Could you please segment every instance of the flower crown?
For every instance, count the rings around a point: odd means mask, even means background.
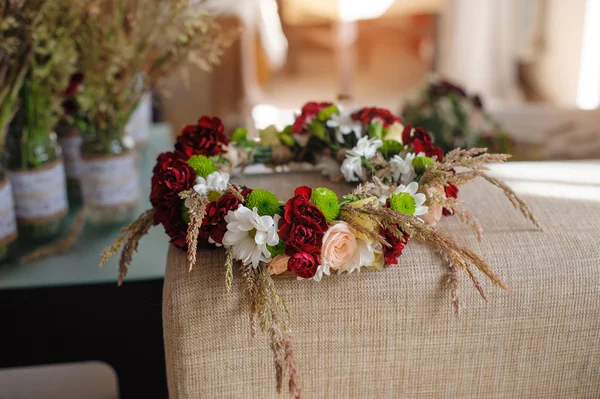
[[[127,266],[141,238],[152,225],[162,224],[173,245],[186,251],[190,270],[196,262],[197,249],[201,247],[221,247],[226,251],[225,286],[230,290],[234,264],[241,268],[250,305],[251,316],[270,337],[278,370],[287,369],[290,376],[290,394],[301,397],[294,361],[278,351],[291,346],[287,330],[287,313],[284,301],[275,289],[272,276],[290,272],[302,280],[319,280],[334,273],[350,273],[364,269],[379,270],[397,263],[410,239],[423,242],[440,255],[454,278],[460,269],[465,272],[481,295],[485,295],[473,270],[473,265],[500,287],[506,286],[481,257],[438,231],[434,226],[443,216],[457,215],[480,236],[482,230],[476,218],[463,209],[458,198],[460,186],[481,177],[500,188],[517,209],[539,229],[538,223],[525,203],[504,183],[485,174],[487,163],[506,161],[510,155],[487,153],[486,149],[453,150],[446,154],[435,145],[431,134],[419,127],[403,126],[401,119],[385,109],[365,108],[347,114],[335,104],[311,102],[305,105],[293,124],[280,132],[273,128],[262,131],[260,143],[249,140],[245,130],[236,130],[230,142],[224,133],[224,127],[218,118],[202,117],[196,125],[185,126],[177,139],[174,151],[160,154],[153,170],[151,200],[153,208],[122,230],[116,242],[102,253],[102,264],[123,246],[120,263],[119,285],[127,273]],[[315,163],[329,178],[361,183],[353,191],[341,198],[327,187],[297,187],[293,197],[283,201],[270,191],[231,184],[229,173],[246,165],[259,162],[273,166],[307,161]],[[451,284],[452,300],[456,312],[459,305],[456,284]],[[278,372],[278,388],[283,376]]]

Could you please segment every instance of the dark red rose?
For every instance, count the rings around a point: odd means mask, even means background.
[[[297,134],[302,133],[305,127],[310,121],[313,118],[323,109],[333,105],[331,102],[309,102],[303,106],[300,115],[298,115],[292,127],[292,133]]]
[[[186,190],[192,187],[196,177],[194,171],[186,162],[182,160],[173,152],[166,152],[159,155],[153,171],[150,201],[156,211],[155,214],[155,224],[163,223],[170,218],[181,218],[181,207],[182,201],[179,197],[179,192]]]
[[[195,155],[213,156],[225,152],[222,146],[228,145],[229,141],[224,133],[224,127],[220,119],[215,117],[202,116],[196,125],[185,125],[176,141],[175,148],[180,156],[186,160]]]
[[[222,244],[222,240],[224,235],[227,230],[227,224],[225,221],[225,217],[230,210],[236,210],[241,203],[235,195],[231,193],[226,193],[217,200],[208,204],[206,210],[206,215],[203,221],[202,230],[207,231],[207,235],[218,244]]]
[[[432,139],[430,133],[425,130],[421,127],[412,128],[414,127],[410,124],[405,126],[402,134],[402,138],[403,144],[408,145],[412,145],[416,139],[420,140],[424,142],[431,143]]]
[[[292,255],[297,252],[307,252],[316,254],[320,253],[322,242],[323,234],[318,232],[312,227],[299,224],[291,226],[291,229],[287,235],[285,251],[287,255]]]
[[[379,119],[382,123],[384,128],[387,128],[394,123],[402,123],[401,118],[393,114],[387,109],[372,107],[365,107],[355,112],[351,115],[352,119],[356,121],[360,121],[362,125],[367,125],[371,123],[374,119]]]
[[[412,144],[414,152],[418,154],[422,152],[429,157],[436,157],[437,162],[441,162],[443,160],[444,156],[443,150],[440,148],[435,146],[432,142],[428,141],[424,141],[419,139],[415,139]]]
[[[398,264],[398,258],[401,256],[406,244],[411,236],[404,232],[402,240],[397,237],[388,229],[381,229],[380,235],[392,246],[383,246],[384,257],[386,264]]]
[[[447,198],[457,198],[459,190],[457,186],[451,184],[445,187],[445,194]],[[454,214],[454,213],[451,209],[443,208],[443,215],[445,216],[449,216]]]
[[[307,279],[314,277],[318,268],[320,264],[320,257],[321,256],[306,252],[298,252],[293,254],[288,261],[288,271],[295,273],[299,277]]]

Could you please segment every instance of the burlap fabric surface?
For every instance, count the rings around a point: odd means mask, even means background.
[[[461,285],[462,310],[458,317],[452,311],[448,291],[441,283],[446,273],[440,261],[425,247],[413,241],[406,248],[399,265],[377,272],[335,276],[317,282],[286,279],[275,282],[289,305],[299,370],[307,398],[466,397],[590,398],[600,396],[600,202],[596,200],[564,199],[531,195],[525,197],[546,230],[538,233],[512,207],[498,190],[482,181],[466,186],[460,193],[486,229],[482,242],[453,218],[446,218],[440,227],[483,255],[511,288],[507,293],[481,278],[489,295],[488,304],[481,299],[465,277]],[[239,274],[235,275],[231,294],[224,295],[224,250],[202,252],[192,272],[188,273],[183,252],[172,247],[168,255],[163,304],[164,336],[170,397],[175,398],[276,398],[273,360],[266,336],[260,334],[252,339]],[[333,186],[316,175],[282,175],[244,179],[249,186],[271,187],[282,198],[288,198],[296,185]],[[342,194],[350,190],[337,186]]]

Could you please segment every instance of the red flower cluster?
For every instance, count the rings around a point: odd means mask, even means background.
[[[301,114],[297,117],[292,127],[292,133],[297,134],[302,133],[307,123],[314,117],[323,109],[333,105],[331,102],[310,102],[305,104],[301,110]]]
[[[384,128],[387,128],[395,122],[402,123],[401,118],[393,114],[387,109],[372,107],[366,107],[354,112],[351,116],[351,118],[356,121],[360,121],[361,124],[366,125],[370,124],[374,119],[379,119],[382,123]]]
[[[403,131],[402,138],[404,144],[411,146],[416,154],[423,152],[427,157],[436,157],[437,161],[442,162],[444,155],[443,150],[433,144],[431,135],[421,127],[412,128],[414,127],[411,125],[406,125]]]
[[[194,155],[202,155],[210,157],[225,152],[222,147],[230,143],[224,133],[224,127],[220,119],[216,117],[202,116],[196,125],[185,125],[176,141],[175,148],[182,158],[187,159]]]
[[[236,210],[241,203],[235,195],[231,193],[226,193],[220,197],[217,201],[211,202],[207,205],[206,212],[201,231],[201,236],[207,239],[210,238],[218,244],[222,244],[222,240],[227,230],[227,224],[224,218],[230,210]]]
[[[381,229],[380,234],[391,246],[384,246],[383,249],[385,262],[388,264],[398,264],[398,259],[401,255],[410,237],[409,234],[403,232],[403,236],[402,240],[397,237],[388,229]],[[397,224],[395,227],[398,228]]]
[[[302,278],[313,278],[320,264],[320,253],[324,234],[328,227],[326,219],[322,212],[310,201],[312,191],[309,187],[303,186],[295,189],[295,196],[288,201],[284,208],[284,215],[279,222],[279,236],[286,244],[285,253],[290,256],[287,269]]]
[[[155,211],[154,224],[163,224],[167,233],[171,238],[171,242],[176,246],[180,248],[185,248],[185,241],[186,225],[181,214],[182,201],[179,197],[178,193],[192,187],[195,180],[195,173],[189,165],[174,152],[166,152],[158,156],[157,163],[153,170],[152,183],[152,187],[150,197],[150,201]]]
[[[445,187],[445,194],[447,198],[457,198],[459,190],[457,186],[451,184]],[[455,213],[451,210],[446,208],[443,208],[443,215],[445,216],[449,216],[454,214]]]

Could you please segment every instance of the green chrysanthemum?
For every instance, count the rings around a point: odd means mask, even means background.
[[[285,242],[281,239],[278,244],[274,246],[271,246],[267,244],[267,249],[271,254],[271,258],[275,258],[275,257],[284,253],[285,246]]]
[[[187,161],[188,165],[193,168],[196,173],[196,175],[205,178],[212,173],[218,171],[215,165],[208,157],[201,155],[194,155]]]
[[[327,222],[331,222],[337,218],[340,212],[340,208],[337,194],[331,190],[327,188],[320,187],[312,190],[311,200],[322,212],[326,218]]]
[[[397,141],[393,140],[384,140],[382,146],[377,151],[382,154],[386,160],[390,159],[395,155],[399,153],[403,150],[404,146]]]
[[[279,139],[282,144],[286,146],[291,147],[295,144],[295,142],[294,138],[289,129],[285,128],[287,129],[279,133]]]
[[[278,213],[280,208],[279,202],[277,198],[272,192],[262,189],[256,189],[251,192],[246,199],[245,206],[250,209],[257,208],[259,215],[264,216],[272,216]]]
[[[413,215],[416,211],[416,202],[414,198],[408,193],[403,192],[396,194],[392,194],[389,200],[389,205],[392,210],[397,211],[401,213],[409,215]]]
[[[317,118],[321,121],[326,121],[332,118],[330,117],[335,114],[339,114],[339,110],[335,105],[331,105],[319,111]]]
[[[415,157],[412,161],[412,165],[414,168],[416,172],[420,174],[424,172],[426,168],[434,164],[435,161],[432,158],[424,156],[419,156],[421,157]]]
[[[244,128],[237,128],[233,133],[231,140],[233,142],[243,142],[247,140],[247,138],[248,130]]]

